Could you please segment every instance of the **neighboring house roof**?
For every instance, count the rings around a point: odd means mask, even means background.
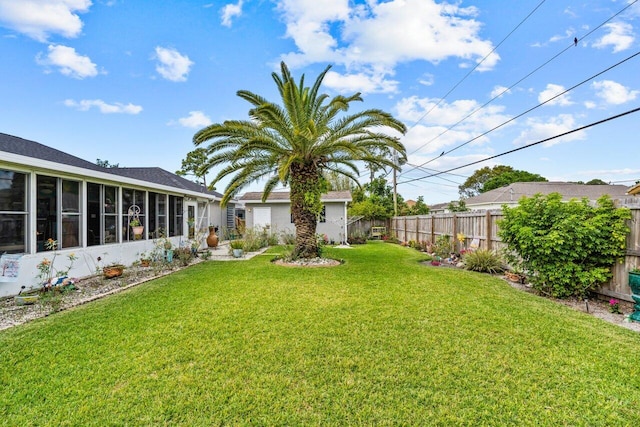
[[[507,186],[488,191],[477,196],[465,199],[465,203],[468,208],[480,207],[483,205],[506,204],[515,204],[524,196],[530,197],[536,194],[540,194],[547,195],[553,193],[558,193],[562,195],[563,200],[568,201],[574,198],[580,199],[585,198],[591,200],[595,200],[603,195],[607,194],[613,198],[624,197],[628,191],[628,187],[621,185],[591,185],[560,182],[521,182],[517,183],[513,183]]]
[[[2,133],[0,133],[0,151],[52,163],[64,165],[85,170],[87,175],[106,174],[114,180],[118,180],[118,177],[125,177],[154,184],[170,187],[180,190],[204,194],[219,198],[223,197],[220,193],[208,190],[203,186],[160,168],[156,167],[121,168],[106,168],[53,148],[49,147],[37,142]]]
[[[637,184],[628,189],[628,194],[631,195],[636,195],[640,196],[640,183],[638,184]]]
[[[350,202],[352,199],[350,191],[331,191],[321,196],[321,201],[326,202]],[[266,203],[290,203],[290,192],[271,192],[268,197]],[[246,192],[239,200],[245,203],[261,203],[263,194],[262,192]]]
[[[446,203],[441,203],[437,204],[429,205],[429,209],[430,213],[443,211],[441,212],[443,212],[448,209],[448,208],[451,203],[452,202],[444,202]]]

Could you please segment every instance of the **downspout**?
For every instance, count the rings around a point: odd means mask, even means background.
[[[344,231],[343,240],[342,244],[348,245],[347,236],[348,236],[348,232],[347,227],[348,227],[347,208],[348,203],[346,200],[344,203],[344,216],[343,214],[344,222]]]

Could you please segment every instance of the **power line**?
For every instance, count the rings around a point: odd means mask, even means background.
[[[468,144],[492,132],[517,119],[565,94],[607,72],[616,67],[617,67],[639,55],[640,55],[640,51],[635,53],[613,65],[583,80],[579,83],[550,98],[547,100],[534,106],[500,124],[449,150],[444,152],[437,157],[427,161],[418,166],[421,167]]]
[[[588,128],[605,123],[606,122],[640,111],[640,107],[612,116],[566,132],[517,148],[480,160],[472,162],[443,171],[438,172],[424,177],[412,179],[400,182],[398,182],[398,185],[429,178],[437,176],[480,163],[503,156],[509,154],[544,143]]]
[[[412,154],[425,147],[476,113],[484,108],[495,100],[547,65],[575,45],[574,41],[571,44],[517,81],[510,86],[470,113],[421,146],[410,153]],[[566,91],[546,101],[506,122],[472,139],[453,149],[443,153],[432,159],[421,164],[423,166],[453,151],[458,148],[467,144],[491,132],[521,116],[567,92]],[[580,38],[582,40],[588,37],[611,20],[622,13],[639,0],[634,0],[616,13],[604,21]],[[420,120],[421,120],[441,102],[440,100],[436,105],[429,110]],[[413,168],[406,172],[410,172]]]
[[[487,59],[521,26],[525,21],[529,19],[546,0],[542,0],[527,16],[523,19],[486,55],[472,68],[468,71],[466,75],[453,86],[445,95],[440,98],[436,104],[419,118],[407,131],[407,133],[435,109],[441,103],[462,83]],[[423,147],[421,147],[408,154],[411,155]]]

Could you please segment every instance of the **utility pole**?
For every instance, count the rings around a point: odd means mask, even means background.
[[[397,171],[396,169],[398,161],[397,152],[398,151],[394,150],[393,155],[393,161],[394,165],[393,172],[393,196],[394,212],[394,216],[398,216],[397,201]]]

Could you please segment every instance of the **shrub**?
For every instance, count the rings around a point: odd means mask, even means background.
[[[499,236],[507,246],[506,258],[510,265],[520,271],[524,271],[533,287],[542,293],[560,298],[571,296],[583,297],[598,286],[611,278],[611,266],[625,255],[626,237],[629,230],[624,222],[632,217],[627,208],[616,208],[608,196],[601,197],[593,207],[587,199],[562,202],[561,194],[553,193],[545,196],[539,194],[530,198],[523,197],[516,208],[503,207],[504,218],[499,222]]]
[[[365,244],[367,241],[367,237],[365,233],[363,232],[357,231],[353,231],[348,237],[347,242],[350,244]]]
[[[438,237],[432,247],[434,254],[444,259],[450,256],[450,254],[453,250],[453,245],[450,236],[445,234]]]
[[[295,234],[287,231],[283,231],[281,235],[281,240],[283,245],[295,245],[296,241],[296,237]]]
[[[268,237],[267,233],[262,230],[258,230],[255,228],[250,229],[246,229],[243,238],[244,244],[242,249],[246,252],[254,252],[268,245]]]
[[[493,274],[498,273],[504,270],[501,257],[495,251],[480,249],[475,251],[467,252],[463,255],[462,261],[465,269],[480,272]]]

